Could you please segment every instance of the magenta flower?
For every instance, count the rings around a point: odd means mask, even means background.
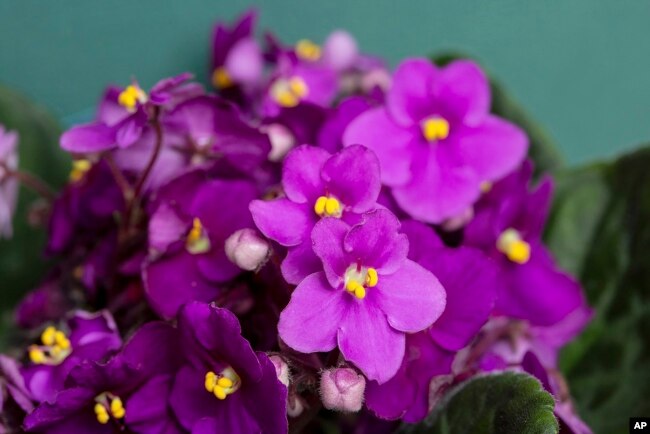
[[[0,124],[0,239],[5,238],[9,238],[13,235],[12,218],[17,206],[18,192],[19,187],[18,182],[14,177],[8,175],[8,171],[18,170],[18,155],[17,150],[18,134],[12,131],[6,131],[3,125]]]
[[[148,124],[155,108],[169,109],[184,100],[203,92],[199,84],[185,83],[192,78],[191,74],[185,73],[177,76],[161,80],[153,86],[148,94],[135,82],[123,89],[115,87],[109,87],[106,91],[98,108],[96,121],[83,125],[74,126],[61,136],[61,146],[64,150],[74,153],[91,153],[104,151],[117,148],[125,148],[134,144],[151,128]]]
[[[425,329],[440,317],[445,307],[445,291],[433,274],[407,258],[408,242],[406,235],[399,233],[400,223],[394,215],[386,210],[376,210],[363,215],[361,223],[351,226],[340,219],[323,219],[313,228],[312,239],[315,252],[322,262],[324,271],[313,273],[303,280],[294,291],[288,305],[281,314],[278,328],[281,337],[291,348],[304,353],[329,351],[338,346],[345,359],[359,367],[369,379],[384,383],[397,372],[405,352],[405,333],[412,333]]]
[[[544,245],[541,238],[550,203],[552,188],[550,180],[545,180],[533,191],[529,191],[529,185],[532,174],[532,166],[526,163],[521,169],[497,183],[492,188],[476,205],[474,218],[465,229],[465,244],[481,249],[494,259],[499,268],[500,289],[494,313],[521,319],[526,319],[537,325],[548,326],[559,321],[585,303],[580,284],[558,267],[550,253]]]
[[[529,143],[525,135],[517,126],[490,114],[490,92],[488,80],[477,65],[469,61],[456,61],[443,68],[438,68],[426,59],[411,59],[402,63],[395,73],[392,86],[387,93],[385,106],[367,111],[351,123],[344,134],[344,144],[362,143],[376,152],[381,164],[383,183],[390,187],[397,202],[412,217],[431,223],[437,223],[460,214],[479,197],[481,183],[499,179],[514,169],[524,158]]]
[[[260,47],[254,37],[254,29],[257,18],[256,12],[252,10],[245,13],[229,28],[223,23],[218,23],[214,30],[212,46],[212,83],[217,89],[224,90],[239,85],[256,85],[262,77],[264,61]]]
[[[253,225],[247,204],[257,196],[257,189],[251,182],[242,180],[223,180],[209,179],[205,171],[197,170],[180,177],[163,187],[158,193],[158,200],[153,206],[148,230],[151,259],[143,268],[143,278],[147,295],[154,310],[164,317],[171,318],[184,303],[194,300],[210,302],[221,292],[221,285],[241,273],[241,269],[229,260],[224,247],[226,239],[236,231]]]
[[[283,275],[289,283],[296,284],[303,280],[306,276],[320,269],[320,264],[313,252],[311,242],[311,230],[322,217],[342,218],[351,222],[358,220],[358,215],[375,208],[380,189],[379,172],[379,164],[374,154],[363,146],[353,146],[333,155],[319,148],[303,145],[290,152],[285,159],[282,175],[282,184],[286,197],[270,201],[255,200],[249,205],[255,223],[264,235],[290,249],[282,264]]]

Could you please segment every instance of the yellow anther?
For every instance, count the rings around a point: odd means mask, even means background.
[[[529,261],[531,252],[530,244],[522,239],[521,235],[516,229],[509,228],[500,235],[497,241],[497,249],[506,255],[509,260],[518,264],[524,264]]]
[[[366,285],[369,287],[374,287],[377,285],[378,281],[378,275],[376,269],[372,268],[368,268],[367,272],[366,281]]]
[[[289,81],[289,88],[293,94],[299,98],[303,98],[307,96],[309,91],[308,86],[302,78],[295,76],[297,77],[292,77]]]
[[[54,338],[56,343],[57,347],[63,350],[69,349],[70,347],[70,341],[62,331],[56,331]]]
[[[332,197],[329,197],[326,202],[325,205],[325,212],[327,215],[332,216],[339,213],[341,209],[341,207],[340,202],[336,199]]]
[[[213,390],[213,392],[214,396],[221,400],[224,400],[227,396],[226,390],[222,387],[218,385],[216,385]]]
[[[443,118],[439,117],[431,117],[424,120],[421,125],[422,132],[426,140],[431,142],[434,141],[446,139],[448,136],[450,127],[448,121]]]
[[[223,89],[234,85],[232,78],[228,72],[224,67],[219,67],[214,70],[212,77],[212,82],[214,86],[219,89]]]
[[[359,288],[363,288],[363,287],[360,283],[355,280],[348,280],[348,281],[345,286],[347,291],[351,293],[355,293]]]
[[[109,422],[110,418],[110,417],[107,410],[104,405],[100,403],[96,403],[94,407],[94,411],[96,415],[96,417],[99,423],[103,424],[107,424]]]
[[[288,108],[297,106],[300,102],[298,98],[293,93],[288,90],[283,90],[275,94],[275,99],[278,104],[283,107],[287,107]]]
[[[322,51],[320,46],[307,39],[303,39],[298,41],[295,47],[295,51],[298,57],[302,59],[312,61],[316,61],[320,59]]]
[[[492,183],[488,181],[485,181],[480,184],[480,189],[483,194],[487,193],[491,190],[493,185]]]
[[[217,377],[215,373],[210,371],[210,372],[206,373],[205,380],[205,388],[208,392],[212,392],[217,382]]]
[[[327,197],[325,196],[320,196],[316,201],[314,206],[314,210],[317,215],[322,215],[325,213],[325,209],[327,201]]]
[[[52,326],[48,326],[42,333],[41,336],[41,340],[44,345],[50,346],[54,345],[56,341],[55,339],[57,332],[58,332],[56,328]]]
[[[217,382],[217,386],[224,388],[231,388],[233,385],[234,384],[232,380],[228,378],[224,377],[220,378],[219,378]]]
[[[189,233],[187,237],[187,241],[190,243],[194,243],[198,241],[201,237],[203,232],[203,226],[199,218],[194,218],[192,224],[192,228]]]
[[[110,409],[111,413],[114,418],[119,419],[123,418],[125,415],[125,409],[123,406],[122,400],[118,397],[116,397],[111,400],[110,405]]]
[[[134,111],[138,103],[143,103],[147,101],[147,96],[145,92],[140,88],[136,85],[129,85],[119,94],[118,99],[118,103],[129,111]]]
[[[81,159],[72,161],[72,168],[69,174],[69,180],[72,182],[76,182],[82,179],[85,174],[89,171],[93,164],[89,160]]]
[[[356,298],[361,299],[365,298],[366,294],[366,291],[364,287],[360,285],[360,286],[355,289],[354,294]]]
[[[28,354],[30,359],[32,363],[38,364],[42,364],[46,361],[46,357],[43,351],[37,347],[33,346],[34,347],[30,347]]]

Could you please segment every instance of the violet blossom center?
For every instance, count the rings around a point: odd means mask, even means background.
[[[218,89],[224,89],[233,86],[234,82],[231,76],[224,66],[222,66],[215,69],[212,75],[212,84]]]
[[[143,91],[137,84],[133,84],[128,86],[119,94],[118,99],[118,103],[128,111],[133,113],[136,109],[138,104],[144,104],[148,101],[148,97],[145,91]]]
[[[518,264],[526,264],[530,258],[530,244],[523,239],[521,233],[515,229],[509,228],[503,231],[497,240],[497,249],[508,257],[509,260]]]
[[[222,400],[226,399],[230,395],[236,392],[241,386],[241,379],[234,370],[233,368],[229,367],[220,372],[218,374],[212,371],[207,372],[205,376],[205,382],[204,384],[206,391],[212,393],[217,399]]]
[[[42,333],[40,339],[42,345],[30,345],[28,352],[28,356],[32,363],[40,365],[57,365],[63,362],[72,351],[71,343],[65,333],[53,326],[48,326]]]
[[[343,207],[340,201],[336,198],[330,195],[324,195],[319,197],[318,197],[314,205],[314,210],[317,215],[321,217],[333,217],[340,218],[343,211]]]
[[[365,299],[367,288],[371,288],[376,286],[378,282],[378,277],[377,270],[372,267],[364,267],[359,263],[355,263],[348,267],[344,275],[344,286],[347,292],[353,295],[358,299]]]
[[[193,218],[192,226],[186,238],[186,249],[192,254],[199,254],[204,253],[210,250],[211,246],[210,240],[208,234],[199,218]]]
[[[117,421],[121,420],[125,417],[126,413],[122,400],[118,397],[109,392],[105,392],[95,397],[94,413],[98,422],[103,425],[107,424],[112,418]]]
[[[270,93],[274,101],[279,105],[283,107],[296,107],[302,100],[308,96],[309,92],[309,88],[303,79],[298,76],[293,76],[288,79],[286,78],[278,78],[271,86]]]
[[[295,52],[298,57],[303,60],[310,61],[317,61],[321,58],[322,54],[322,50],[320,46],[310,40],[306,39],[302,39],[297,42],[295,46]]]
[[[426,140],[431,143],[446,139],[449,135],[450,129],[450,124],[446,119],[440,116],[435,115],[426,118],[420,122],[420,127],[423,135]]]

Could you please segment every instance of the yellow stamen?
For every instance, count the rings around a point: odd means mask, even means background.
[[[201,221],[197,218],[193,218],[192,227],[188,234],[186,238],[186,247],[189,252],[193,254],[197,254],[204,253],[210,250],[211,245],[210,240],[205,231]]]
[[[114,418],[119,419],[123,418],[125,415],[125,409],[121,400],[119,397],[116,397],[111,400],[110,405],[110,409],[111,413]]]
[[[217,382],[217,385],[224,388],[231,388],[233,385],[233,381],[230,379],[225,377],[221,377]]]
[[[366,291],[364,287],[363,286],[359,286],[359,287],[355,289],[354,294],[356,298],[361,299],[365,298],[366,294]]]
[[[146,102],[147,96],[145,92],[138,86],[133,84],[128,86],[119,94],[118,99],[118,103],[129,111],[131,112],[135,111],[137,104],[140,103],[142,104]]]
[[[38,364],[42,364],[46,361],[46,357],[43,351],[39,349],[40,348],[33,346],[35,347],[30,347],[28,354],[30,359],[32,363]]]
[[[430,142],[446,139],[448,136],[450,127],[448,121],[443,118],[439,117],[431,117],[424,120],[421,125],[422,131],[424,136],[426,140]]]
[[[493,185],[492,183],[488,181],[485,181],[480,184],[480,189],[483,194],[487,193],[491,190]]]
[[[214,387],[213,392],[214,396],[221,400],[224,400],[227,396],[226,389],[218,385]]]
[[[311,41],[306,39],[301,39],[303,40],[298,41],[295,47],[295,51],[298,57],[302,59],[312,61],[316,61],[320,59],[322,52],[321,47]]]
[[[327,201],[327,197],[323,196],[320,196],[316,201],[314,206],[314,210],[317,215],[323,215],[325,212],[325,208]]]
[[[41,336],[41,340],[43,344],[47,346],[51,346],[55,344],[55,338],[58,331],[57,330],[54,326],[49,326],[42,332]]]
[[[60,331],[56,331],[54,337],[56,344],[57,347],[63,350],[69,349],[70,347],[70,342],[69,340],[64,333]]]
[[[212,82],[215,87],[219,89],[222,89],[230,87],[234,85],[232,78],[224,67],[219,67],[214,70],[212,77]]]
[[[193,219],[192,228],[187,237],[187,241],[191,243],[197,242],[201,237],[203,231],[203,227],[201,222],[199,218],[195,218]]]
[[[497,241],[497,249],[506,255],[509,260],[518,264],[524,264],[529,261],[531,253],[530,244],[523,240],[520,233],[516,229],[509,228],[500,235]]]
[[[211,371],[206,373],[204,386],[206,390],[214,395],[217,399],[222,400],[226,399],[227,396],[234,393],[239,389],[241,380],[232,368],[226,368],[218,375]]]
[[[377,285],[378,281],[378,275],[376,269],[372,268],[368,268],[367,273],[366,281],[366,285],[369,287],[374,287]]]
[[[100,403],[96,403],[94,407],[94,411],[96,415],[96,417],[99,423],[103,424],[107,424],[110,419],[110,417],[107,410],[104,405]]]
[[[292,77],[289,81],[289,88],[294,95],[301,99],[307,96],[309,91],[307,85],[303,79],[299,77]]]
[[[205,388],[208,392],[212,392],[217,382],[217,377],[215,373],[210,371],[210,372],[206,373],[205,380]]]
[[[340,202],[336,199],[332,197],[329,197],[326,202],[325,205],[325,212],[326,214],[331,216],[336,214],[340,212],[341,207]]]
[[[333,217],[341,217],[343,209],[342,205],[339,200],[333,197],[327,196],[320,196],[316,201],[314,206],[314,210],[316,214],[322,217],[326,216]]]
[[[89,160],[81,159],[72,161],[72,168],[69,174],[69,180],[72,182],[77,182],[82,179],[85,174],[89,171],[93,164]]]

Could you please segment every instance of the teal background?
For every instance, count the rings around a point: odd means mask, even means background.
[[[229,20],[254,3],[261,13],[260,29],[272,29],[287,43],[306,37],[320,42],[333,28],[349,29],[358,39],[363,50],[385,56],[393,65],[406,56],[421,56],[444,50],[458,50],[478,58],[552,134],[570,163],[614,155],[650,138],[650,1],[605,0],[420,0],[298,1],[284,0],[252,2],[189,0],[171,2],[159,0],[118,1],[58,0],[0,0],[0,82],[12,86],[51,109],[65,124],[86,120],[106,83],[127,83],[133,75],[147,86],[160,77],[188,70],[205,79],[211,27],[216,20]]]

